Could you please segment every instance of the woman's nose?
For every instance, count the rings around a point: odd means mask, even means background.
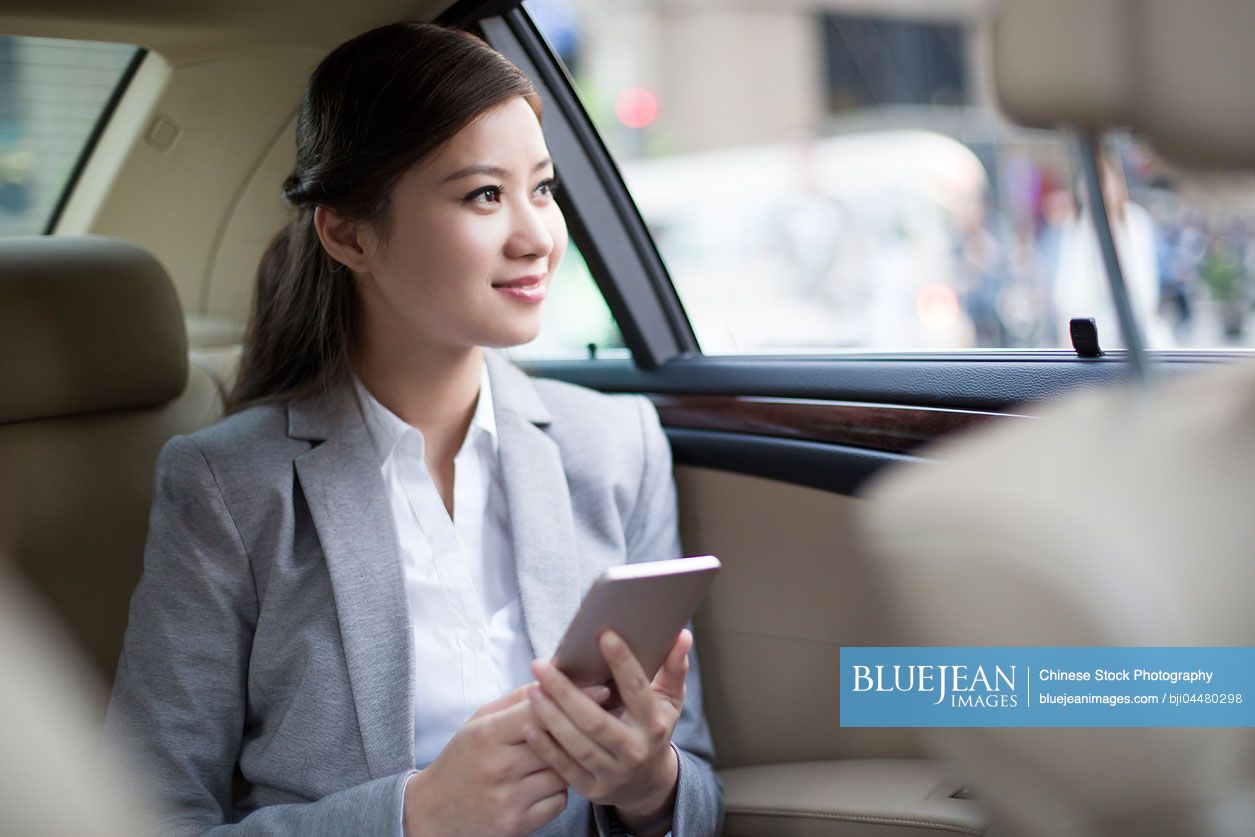
[[[546,222],[545,210],[528,203],[515,211],[513,215],[513,228],[507,243],[506,254],[512,258],[545,257],[553,250],[554,238]]]

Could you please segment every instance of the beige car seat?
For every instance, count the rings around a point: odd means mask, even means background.
[[[95,837],[142,837],[152,831],[146,826],[152,805],[133,771],[115,753],[104,753],[97,725],[104,699],[75,649],[63,640],[62,631],[50,622],[46,610],[31,600],[0,554],[0,670],[5,674],[0,680],[0,835],[31,837],[62,837],[66,835],[91,835]]]
[[[934,449],[939,465],[890,473],[868,489],[864,528],[879,569],[885,606],[898,616],[900,644],[955,646],[1255,646],[1255,362],[1241,361],[1171,382],[1151,372],[1151,386],[1079,395],[1034,411],[1038,419],[1009,421]],[[994,29],[995,80],[1002,103],[1014,117],[1032,124],[1071,124],[1092,133],[1117,124],[1135,126],[1163,153],[1196,165],[1255,166],[1255,113],[1246,81],[1255,71],[1255,56],[1246,43],[1255,27],[1255,5],[1245,0],[1001,0]],[[994,815],[992,834],[1232,837],[1255,835],[1255,729],[928,729],[926,737],[938,754],[955,761]]]
[[[149,253],[126,241],[96,237],[30,237],[0,241],[0,549],[59,618],[107,683],[112,678],[127,619],[127,605],[141,571],[155,459],[166,439],[210,423],[221,415],[223,398],[211,374],[189,361],[181,307],[165,270]]]
[[[1174,382],[1149,394],[1138,388],[1079,396],[1036,411],[1038,418],[1013,421],[935,449],[938,465],[891,473],[869,490],[864,524],[878,557],[886,604],[899,619],[899,644],[953,646],[1247,646],[1255,644],[1255,512],[1255,364],[1247,362]],[[995,817],[991,835],[1249,835],[1255,819],[1255,729],[989,729],[925,730],[934,750],[956,763]]]

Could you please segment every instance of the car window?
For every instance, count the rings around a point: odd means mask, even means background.
[[[1184,171],[1159,157],[1150,145],[1129,132],[1117,132],[1105,139],[1106,190],[1122,266],[1134,305],[1141,303],[1138,319],[1146,324],[1148,345],[1206,349],[1255,347],[1255,321],[1251,321],[1255,297],[1255,175],[1248,173],[1201,174]],[[1057,259],[1075,264],[1059,271],[1061,278],[1085,271],[1101,276],[1096,266],[1080,254],[1088,250],[1061,234]],[[1065,203],[1063,212],[1076,212]]]
[[[976,11],[939,10],[935,15],[833,11],[827,4],[745,8],[712,3],[670,12],[666,4],[599,4],[560,0],[527,0],[525,7],[569,71],[582,101],[614,158],[659,250],[704,354],[740,354],[1068,347],[1068,318],[1093,316],[1105,347],[1122,345],[1067,135],[1017,127],[998,116],[982,55],[989,30]],[[1205,235],[1219,241],[1205,271],[1187,196],[1164,183],[1135,139],[1118,137],[1108,146],[1108,163],[1128,196],[1116,238],[1151,347],[1227,347],[1255,345],[1244,324],[1251,306],[1251,193],[1231,201]]]
[[[0,237],[43,233],[48,227],[70,176],[137,52],[136,46],[42,38],[0,36]]]
[[[530,343],[510,348],[507,353],[514,359],[544,359],[561,360],[593,357],[604,358],[629,357],[622,335],[577,246],[572,241],[554,276],[542,313],[542,327],[537,338]]]

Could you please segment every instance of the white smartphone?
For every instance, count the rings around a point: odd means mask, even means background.
[[[635,654],[648,678],[652,679],[664,662],[676,639],[706,595],[720,567],[719,559],[710,555],[615,566],[606,570],[588,590],[577,613],[568,627],[551,662],[577,686],[610,685],[613,690],[612,674],[600,650],[599,638],[607,630],[615,631]]]

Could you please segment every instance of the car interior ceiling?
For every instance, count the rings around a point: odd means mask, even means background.
[[[0,10],[0,32],[141,43],[149,50],[61,215],[55,236],[0,242],[0,451],[10,497],[3,548],[62,621],[101,679],[111,677],[126,620],[126,605],[140,573],[155,457],[165,440],[216,421],[238,360],[240,331],[258,255],[287,217],[276,188],[295,163],[291,138],[300,91],[310,70],[329,47],[372,26],[407,17],[436,18],[446,2],[189,2],[156,6],[142,0],[14,0]],[[921,597],[921,578],[938,597],[948,581],[922,572],[886,574],[859,534],[867,500],[823,483],[776,480],[715,468],[716,449],[705,464],[679,464],[675,471],[686,552],[723,556],[727,570],[697,620],[708,714],[729,802],[728,834],[918,834],[921,830],[981,834],[990,826],[985,804],[961,798],[969,777],[936,754],[969,766],[998,750],[1004,766],[1005,817],[1029,833],[1042,816],[1057,816],[1065,802],[1016,791],[1015,782],[1045,782],[1079,767],[1031,735],[923,737],[910,730],[839,729],[837,647],[886,644],[923,628],[894,621],[895,595]],[[1132,124],[1186,165],[1255,167],[1255,111],[1246,106],[1243,83],[1255,70],[1243,37],[1255,28],[1255,6],[1213,2],[1204,16],[1192,4],[999,0],[994,59],[998,96],[1011,117],[1028,124],[1066,124],[1090,132]],[[1166,749],[1162,737],[1093,736],[1088,791],[1067,796],[1078,834],[1110,812],[1094,802],[1133,760],[1198,756],[1195,738]],[[154,112],[168,114],[181,128],[180,144],[166,157],[137,153]],[[1150,807],[1173,773],[1161,770],[1125,799]],[[1166,47],[1169,32],[1189,43],[1216,43],[1211,64]],[[1103,85],[1113,63],[1146,74],[1155,84]],[[1078,59],[1077,37],[1112,45],[1098,65]],[[1148,833],[1146,820],[1135,817],[1104,834]],[[1129,14],[1138,15],[1140,43],[1125,36]],[[1225,746],[1234,754],[1251,739],[1233,736]],[[926,629],[946,636],[945,612]],[[464,11],[511,4],[461,3]],[[195,194],[196,201],[171,201],[170,194]],[[249,96],[221,95],[247,86]]]

